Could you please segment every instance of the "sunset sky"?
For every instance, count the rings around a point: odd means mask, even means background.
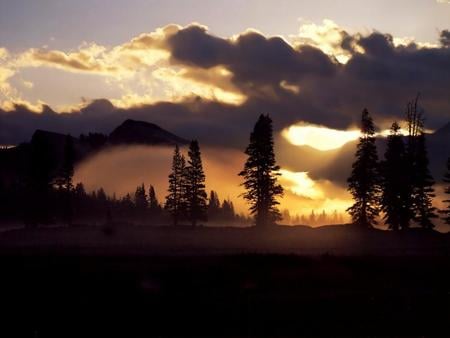
[[[186,139],[198,138],[206,153],[211,182],[208,186],[237,201],[239,179],[236,175],[243,161],[242,152],[257,116],[268,112],[274,120],[277,156],[283,169],[282,181],[287,189],[282,205],[293,213],[308,213],[312,210],[344,210],[349,203],[344,181],[335,160],[344,152],[347,143],[358,138],[357,125],[361,110],[366,107],[372,114],[381,134],[395,119],[402,120],[406,103],[420,90],[430,132],[450,122],[450,0],[382,0],[306,1],[296,0],[138,1],[0,0],[0,144],[15,144],[29,140],[34,130],[38,128],[76,135],[91,131],[108,133],[127,118],[153,122]],[[122,193],[135,187],[157,159],[136,165],[127,175],[127,184],[118,179],[101,182],[94,171],[101,165],[114,165],[124,153],[119,151],[82,165],[77,176],[93,188],[103,184],[109,192]],[[167,172],[162,167],[151,179],[165,182]],[[158,150],[159,159],[170,159],[170,150]],[[227,158],[214,156],[218,149],[233,159],[231,169]],[[141,148],[125,155],[142,157],[145,152]],[[226,174],[232,174],[225,185],[222,178]],[[236,202],[241,211],[246,207],[241,202]]]

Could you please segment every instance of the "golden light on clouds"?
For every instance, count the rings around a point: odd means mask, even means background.
[[[281,175],[280,182],[288,189],[293,193],[299,196],[314,199],[324,198],[324,193],[321,189],[317,187],[316,183],[309,177],[307,172],[294,172],[284,169],[280,170]]]
[[[287,139],[291,144],[299,146],[306,145],[318,150],[324,151],[338,149],[348,142],[353,141],[359,138],[360,134],[359,130],[350,130],[346,131],[333,129],[318,125],[303,124],[301,125],[293,125],[283,130],[282,133],[283,137]]]
[[[298,35],[291,35],[290,39],[295,46],[308,45],[321,49],[326,54],[333,56],[341,63],[346,64],[351,57],[351,53],[348,51],[342,48],[343,29],[330,19],[323,19],[320,25],[312,22],[302,20],[299,30]],[[357,50],[362,52],[362,50]]]

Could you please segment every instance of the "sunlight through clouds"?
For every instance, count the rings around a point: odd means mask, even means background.
[[[301,146],[306,145],[318,150],[324,151],[338,149],[348,142],[356,140],[360,137],[360,130],[349,130],[347,131],[332,129],[323,126],[306,124],[304,125],[294,125],[287,128],[282,131],[282,136],[294,145]]]

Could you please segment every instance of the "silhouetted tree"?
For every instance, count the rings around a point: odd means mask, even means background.
[[[35,134],[32,139],[31,144],[31,152],[30,161],[28,169],[28,176],[26,200],[26,217],[25,222],[27,226],[35,227],[37,225],[51,222],[52,218],[51,212],[52,196],[51,182],[52,182],[54,175],[55,160],[53,155],[50,150],[45,138],[39,134]]]
[[[448,206],[443,210],[441,210],[442,216],[443,214],[443,219],[446,224],[450,225],[450,198],[443,201]],[[445,194],[450,195],[450,156],[447,161],[447,172],[444,177],[443,181],[448,184],[445,188]]]
[[[234,206],[232,201],[228,199],[227,199],[223,201],[221,211],[221,215],[222,219],[226,222],[233,222],[235,218],[236,215],[235,214]]]
[[[407,202],[409,198],[408,180],[407,180],[409,168],[402,135],[400,133],[400,126],[395,122],[391,126],[390,134],[387,139],[387,146],[385,154],[385,160],[380,164],[382,197],[381,198],[381,210],[385,213],[384,218],[386,224],[393,230],[406,229],[409,225],[409,221],[412,217],[411,210]]]
[[[136,209],[140,211],[144,211],[148,207],[148,203],[147,196],[144,183],[142,183],[140,187],[139,185],[136,189],[135,194],[135,203]]]
[[[185,185],[184,181],[185,173],[185,160],[180,151],[177,144],[175,147],[172,164],[172,171],[169,176],[169,186],[168,191],[169,193],[166,197],[165,208],[171,216],[173,221],[173,225],[176,226],[185,214],[185,203],[184,199],[185,193]]]
[[[378,158],[375,140],[375,128],[371,117],[365,108],[362,113],[361,126],[361,136],[357,147],[356,160],[353,164],[351,175],[348,180],[349,185],[348,189],[352,195],[355,202],[351,207],[347,209],[352,218],[353,223],[363,227],[371,227],[377,223],[376,218],[379,213],[379,191],[380,193],[378,166]]]
[[[272,121],[268,115],[260,115],[250,136],[250,143],[244,152],[249,156],[243,170],[238,174],[244,177],[244,181],[243,185],[247,191],[242,195],[250,204],[250,212],[254,217],[256,226],[263,227],[274,224],[282,218],[277,206],[279,204],[276,198],[283,195],[283,189],[281,185],[277,183],[277,179],[281,174],[279,173],[280,167],[276,164],[274,151],[273,132]]]
[[[436,210],[432,205],[432,199],[435,197],[433,188],[434,182],[428,167],[429,163],[427,152],[424,125],[424,111],[418,104],[420,94],[417,94],[415,100],[408,103],[406,110],[406,118],[408,126],[408,139],[406,153],[407,164],[409,168],[406,175],[407,183],[405,186],[408,191],[404,198],[405,202],[408,207],[412,219],[419,223],[423,228],[433,228],[434,226],[430,219],[437,217]]]
[[[414,177],[413,203],[415,214],[415,219],[421,227],[429,229],[435,227],[431,220],[433,218],[437,218],[436,209],[432,204],[432,201],[435,196],[433,187],[434,181],[428,168],[429,163],[426,146],[425,134],[423,130],[417,138],[417,149],[414,165]]]
[[[161,206],[157,198],[154,187],[151,185],[150,184],[149,193],[149,197],[148,195],[149,203],[149,208],[152,215],[152,216],[156,216],[160,213],[161,209]]]
[[[140,187],[139,185],[136,189],[134,197],[135,213],[135,217],[136,215],[138,220],[142,221],[146,213],[148,206],[148,201],[146,191],[144,184],[143,182]]]
[[[208,203],[208,207],[207,212],[209,221],[210,220],[215,220],[219,217],[220,209],[220,201],[217,192],[211,190],[209,199]]]
[[[61,197],[61,203],[63,219],[68,225],[72,225],[73,213],[73,202],[72,200],[73,184],[72,180],[74,173],[75,152],[73,142],[73,138],[68,134],[65,139],[64,151],[62,164],[58,171],[58,173],[53,182],[55,186],[56,186]]]
[[[186,206],[187,216],[193,226],[196,226],[198,220],[207,221],[207,195],[205,189],[205,175],[203,169],[199,145],[197,141],[193,140],[190,144],[188,154],[188,165],[185,170],[185,180]]]

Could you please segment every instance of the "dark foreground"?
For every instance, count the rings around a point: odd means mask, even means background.
[[[433,334],[450,335],[450,259],[446,256],[424,256],[384,257],[363,256],[341,257],[326,255],[311,257],[288,255],[249,255],[170,256],[56,255],[52,254],[12,255],[3,254],[0,258],[2,272],[0,280],[0,294],[2,313],[0,337],[13,337],[8,331],[12,330],[17,336],[34,337],[109,337],[113,336],[134,337],[182,335],[222,335],[259,336],[263,335],[372,334]]]

